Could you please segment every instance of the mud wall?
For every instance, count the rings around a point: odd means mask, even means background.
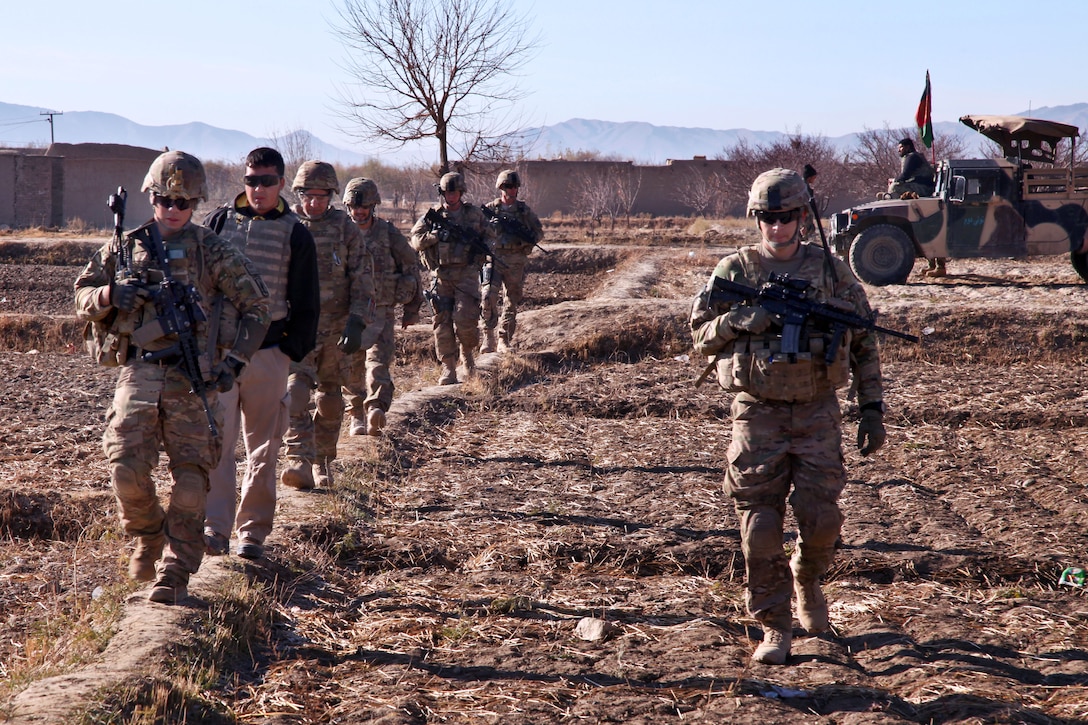
[[[131,228],[151,218],[151,208],[145,196],[139,190],[148,167],[159,151],[117,144],[54,144],[44,153],[19,149],[0,149],[0,225],[15,228],[40,227],[63,227],[78,220],[94,228],[113,228],[113,217],[106,205],[107,197],[122,185],[129,191],[125,227]]]

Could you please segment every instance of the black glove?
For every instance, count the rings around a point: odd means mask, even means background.
[[[861,454],[867,456],[882,447],[886,439],[886,433],[883,423],[883,414],[878,410],[870,410],[862,411],[857,434],[857,445]]]
[[[366,323],[359,315],[349,315],[348,319],[342,334],[336,346],[347,355],[353,354],[359,351],[361,347],[363,333],[366,328]]]
[[[449,241],[450,233],[448,229],[440,228],[435,231],[435,234],[439,241],[444,243]]]
[[[236,379],[244,366],[242,362],[229,356],[213,367],[210,372],[211,376],[211,382],[217,389],[221,393],[226,393],[234,386]]]
[[[145,300],[149,298],[150,293],[146,286],[137,279],[131,278],[111,283],[110,290],[110,301],[113,306],[124,312],[132,312]]]

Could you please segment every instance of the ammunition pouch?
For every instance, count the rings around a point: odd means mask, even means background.
[[[718,357],[715,365],[719,385],[732,392],[743,391],[763,400],[799,403],[810,402],[832,390],[844,387],[849,381],[849,331],[837,349],[834,361],[829,364],[825,361],[825,352],[830,341],[820,334],[808,338],[805,352],[782,353],[780,338],[754,335],[741,336],[734,344],[731,352]]]
[[[127,362],[130,345],[130,334],[116,329],[117,312],[113,311],[102,320],[88,321],[84,327],[83,334],[84,348],[90,356],[97,364],[107,367],[117,367]]]

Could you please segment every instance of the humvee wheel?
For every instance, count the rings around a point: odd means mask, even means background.
[[[1071,252],[1071,262],[1075,270],[1081,278],[1083,280],[1088,282],[1088,253]]]
[[[905,283],[912,269],[916,256],[913,244],[905,232],[892,225],[886,224],[879,224],[866,229],[855,238],[849,250],[849,260],[851,268],[861,281],[876,286]]]

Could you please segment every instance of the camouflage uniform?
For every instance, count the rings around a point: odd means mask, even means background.
[[[417,221],[411,232],[411,245],[419,254],[424,265],[435,274],[432,301],[435,311],[433,322],[436,353],[443,367],[443,377],[440,382],[457,382],[455,371],[460,354],[467,375],[474,372],[474,352],[479,343],[478,323],[481,310],[480,274],[484,259],[466,243],[452,239],[443,239],[424,216]],[[493,232],[480,209],[463,201],[459,208],[452,212],[442,203],[432,208],[454,225],[475,231],[489,246],[493,237]],[[444,179],[460,174],[447,174]],[[463,179],[460,184],[463,191]]]
[[[131,271],[145,280],[163,267],[147,250],[148,224],[126,235],[122,248],[112,241],[97,252],[75,282],[76,310],[79,319],[108,324],[114,331],[123,330],[120,337],[120,374],[103,441],[123,528],[127,534],[140,537],[142,544],[165,533],[165,552],[159,568],[159,581],[173,587],[183,587],[201,563],[205,547],[202,531],[210,471],[220,461],[221,439],[210,435],[206,412],[199,397],[191,392],[189,379],[179,370],[177,355],[170,355],[157,362],[143,362],[142,353],[168,349],[177,342],[175,334],[144,339],[139,330],[155,330],[156,305],[146,302],[128,314],[115,309],[108,301],[111,281],[118,279],[120,250],[131,263]],[[189,222],[177,233],[163,240],[173,277],[180,283],[194,285],[202,300],[200,305],[209,318],[216,298],[225,297],[241,314],[240,328],[259,336],[269,324],[269,300],[267,291],[245,256],[207,229]],[[197,323],[194,333],[208,367],[220,362],[228,352],[238,362],[247,363],[255,347],[220,336],[215,350],[208,351],[209,324]],[[160,448],[166,451],[173,483],[169,507],[163,512],[150,473],[157,464]],[[214,385],[207,390],[208,402],[219,428],[224,421]]]
[[[726,492],[733,498],[740,521],[748,584],[746,596],[749,611],[762,622],[778,629],[791,627],[790,604],[793,579],[783,548],[783,523],[787,499],[798,519],[799,537],[793,571],[799,578],[820,579],[831,565],[843,518],[836,502],[845,484],[841,438],[841,414],[835,388],[847,384],[851,368],[858,384],[859,405],[882,402],[882,385],[876,337],[862,329],[845,334],[836,362],[827,366],[822,357],[830,335],[812,331],[807,341],[811,352],[806,360],[771,362],[782,334],[748,335],[720,322],[728,307],[707,308],[705,288],[694,300],[690,320],[696,352],[715,358],[718,382],[725,390],[738,391],[732,405],[733,433],[727,455]],[[842,259],[831,257],[839,283],[835,284],[828,273],[825,253],[819,246],[805,243],[800,246],[801,266],[790,270],[790,276],[811,281],[817,301],[844,300],[857,315],[871,313],[864,291]],[[757,247],[747,247],[722,259],[712,275],[758,288],[767,281],[771,268]],[[781,383],[774,376],[795,378]]]
[[[483,320],[486,330],[493,331],[498,327],[501,341],[507,346],[511,343],[516,327],[516,315],[523,296],[528,257],[532,252],[535,244],[543,240],[543,227],[538,217],[525,202],[518,200],[510,205],[503,204],[500,197],[484,205],[497,215],[504,216],[515,220],[532,232],[533,239],[529,241],[498,228],[495,249],[499,264],[490,264],[490,276],[485,272],[485,279],[490,278],[484,288]],[[502,312],[500,317],[500,295]]]
[[[349,380],[353,356],[345,354],[337,345],[349,317],[354,314],[366,323],[364,349],[378,336],[380,319],[375,312],[374,261],[357,227],[347,213],[340,209],[331,208],[319,218],[306,218],[300,204],[294,210],[315,239],[319,271],[320,309],[316,348],[299,363],[292,362],[288,387],[291,397],[290,423],[285,439],[287,457],[312,465],[318,459],[325,467],[335,458],[344,412],[342,388]],[[309,393],[316,389],[313,399]]]
[[[395,356],[395,304],[403,305],[402,325],[406,326],[419,321],[419,311],[423,300],[418,256],[405,237],[393,223],[379,217],[374,217],[370,227],[361,232],[374,261],[375,299],[375,326],[380,330],[376,342],[366,350],[365,360],[353,359],[347,401],[352,417],[352,431],[361,433],[366,426],[363,421],[369,408],[378,407],[383,413],[388,411],[392,402],[394,391],[391,369]]]

